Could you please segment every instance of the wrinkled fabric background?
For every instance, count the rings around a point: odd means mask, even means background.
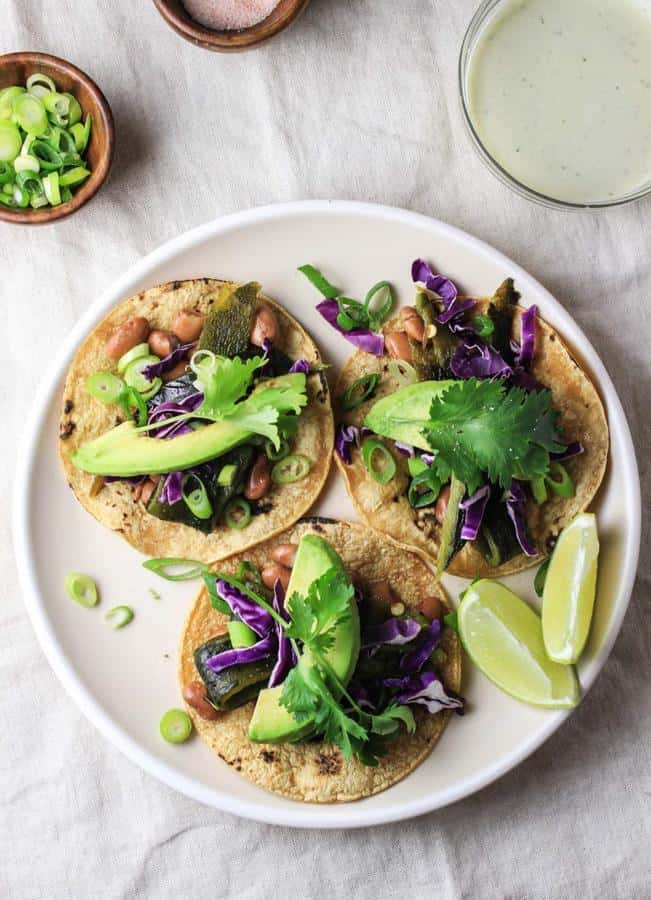
[[[332,898],[642,898],[651,896],[651,673],[649,632],[651,553],[644,540],[639,577],[621,634],[598,682],[580,708],[552,739],[518,769],[470,799],[416,821],[355,832],[298,832],[241,821],[183,798],[139,770],[105,742],[69,700],[42,656],[21,601],[11,550],[9,514],[12,471],[25,409],[58,343],[90,302],[134,261],[177,233],[224,213],[270,202],[307,198],[346,198],[383,202],[430,214],[468,230],[515,258],[568,306],[605,361],[626,408],[637,445],[645,505],[649,503],[651,288],[651,200],[601,214],[564,214],[539,208],[513,194],[483,169],[463,131],[457,93],[457,50],[477,0],[314,0],[296,26],[259,51],[227,58],[193,48],[169,30],[149,0],[3,0],[0,52],[37,48],[68,58],[89,72],[106,92],[115,114],[118,144],[112,180],[85,211],[53,227],[27,229],[0,224],[1,317],[0,406],[2,410],[0,564],[0,897],[15,900],[75,898]]]

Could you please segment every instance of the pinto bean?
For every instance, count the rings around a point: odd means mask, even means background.
[[[149,335],[148,340],[150,351],[162,359],[171,354],[178,344],[178,340],[175,335],[168,331],[158,330],[154,330]]]
[[[401,309],[401,317],[407,336],[418,342],[422,342],[424,336],[425,330],[424,322],[420,315],[414,307],[408,306]]]
[[[247,500],[259,500],[267,494],[271,485],[271,479],[269,467],[269,462],[265,454],[259,454],[254,464],[249,473],[244,491],[244,495]]]
[[[256,310],[253,322],[250,340],[254,346],[262,347],[265,339],[274,342],[278,336],[279,330],[278,322],[275,314],[267,305],[262,305]]]
[[[149,477],[141,486],[140,496],[139,498],[142,503],[146,506],[150,499],[156,488],[156,483]]]
[[[430,621],[441,618],[443,614],[443,607],[440,598],[436,596],[428,596],[423,598],[422,598],[419,604],[419,608],[422,615]]]
[[[434,514],[437,522],[442,525],[446,515],[450,494],[450,485],[445,485],[441,490],[435,505]]]
[[[392,358],[399,359],[412,364],[413,359],[412,352],[408,337],[405,332],[389,332],[385,334],[385,347],[386,351]]]
[[[266,566],[262,569],[261,576],[262,580],[266,587],[273,589],[276,580],[280,580],[281,584],[286,591],[287,589],[291,575],[291,571],[286,567],[277,563],[273,563]]]
[[[150,326],[148,321],[143,317],[134,317],[127,320],[118,326],[106,342],[106,353],[113,359],[118,359],[127,352],[137,345],[146,341],[150,332]]]
[[[182,309],[175,318],[172,327],[172,331],[181,343],[189,343],[198,340],[204,327],[205,317],[200,313],[191,309]]]
[[[271,553],[272,560],[277,563],[291,569],[294,564],[298,548],[298,544],[288,543],[280,544],[273,549]]]
[[[180,360],[175,366],[162,374],[163,381],[166,382],[174,380],[185,374],[188,364],[187,360]]]
[[[205,698],[205,687],[203,683],[199,681],[193,681],[186,685],[183,690],[183,699],[194,709],[195,709],[202,718],[208,720],[215,720],[218,716],[218,712]]]

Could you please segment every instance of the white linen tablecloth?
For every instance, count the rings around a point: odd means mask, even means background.
[[[623,400],[637,445],[646,505],[649,500],[651,292],[651,200],[600,214],[563,214],[534,206],[503,187],[482,167],[462,129],[455,69],[459,45],[477,0],[314,0],[296,25],[261,50],[225,57],[196,49],[173,34],[148,0],[2,0],[0,52],[40,49],[68,58],[90,73],[108,96],[116,118],[117,154],[111,181],[85,211],[53,227],[29,229],[0,224],[1,319],[0,394],[2,411],[0,565],[0,897],[21,900],[73,898],[371,898],[651,898],[651,674],[649,630],[651,555],[645,542],[633,600],[611,658],[585,702],[550,741],[514,772],[470,799],[418,820],[364,831],[317,833],[264,826],[231,817],[183,798],[145,774],[104,741],[63,692],[39,649],[21,600],[11,549],[9,514],[12,473],[25,412],[56,347],[88,304],[135,260],[169,238],[220,214],[275,201],[320,197],[370,200],[415,209],[463,227],[516,259],[567,304],[602,356]]]

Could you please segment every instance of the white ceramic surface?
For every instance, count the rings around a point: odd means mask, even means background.
[[[107,738],[147,771],[190,797],[238,815],[284,825],[327,828],[363,826],[411,817],[445,805],[474,792],[516,766],[558,728],[569,713],[533,709],[507,697],[467,664],[462,689],[469,703],[466,716],[453,719],[432,756],[403,782],[372,798],[348,805],[322,806],[292,802],[255,787],[209,753],[197,739],[182,746],[167,745],[157,734],[161,712],[180,702],[176,678],[176,653],[180,627],[194,586],[169,584],[145,572],[141,555],[82,511],[65,483],[57,456],[57,432],[61,385],[66,368],[79,342],[114,303],[139,289],[169,280],[198,276],[258,280],[305,325],[335,368],[347,358],[351,346],[331,332],[313,309],[319,297],[295,267],[309,261],[323,268],[329,279],[355,297],[381,278],[393,282],[402,303],[411,299],[410,262],[417,256],[425,257],[469,293],[488,294],[506,275],[514,275],[525,304],[537,303],[543,316],[559,329],[599,386],[609,415],[615,469],[610,467],[596,505],[602,543],[597,609],[590,642],[578,669],[584,693],[590,687],[606,660],[626,611],[635,573],[640,541],[639,479],[629,430],[610,378],[592,347],[567,312],[526,272],[487,245],[448,225],[413,213],[368,204],[312,201],[260,208],[219,219],[170,241],[137,264],[94,304],[77,325],[37,397],[22,446],[14,497],[14,544],[26,602],[38,638],[52,666],[75,701]],[[93,574],[101,588],[102,602],[96,609],[86,611],[70,601],[63,590],[63,576],[73,569]],[[314,513],[354,518],[354,511],[334,472]],[[129,603],[137,612],[133,624],[114,633],[103,621],[104,611],[118,603]],[[506,580],[520,594],[535,603],[531,571]],[[463,582],[445,578],[455,602]],[[150,586],[161,593],[160,601],[149,596]]]

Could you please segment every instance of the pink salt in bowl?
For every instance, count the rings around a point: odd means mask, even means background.
[[[308,4],[310,0],[279,0],[274,5],[274,0],[193,0],[187,0],[188,10],[180,0],[154,0],[155,5],[163,18],[179,35],[197,46],[217,52],[237,52],[255,47],[282,31],[293,22]],[[191,16],[189,10],[207,22],[211,13],[220,18],[219,24],[227,24],[227,28],[218,29],[209,27]],[[258,15],[264,16],[261,20],[255,21]]]

